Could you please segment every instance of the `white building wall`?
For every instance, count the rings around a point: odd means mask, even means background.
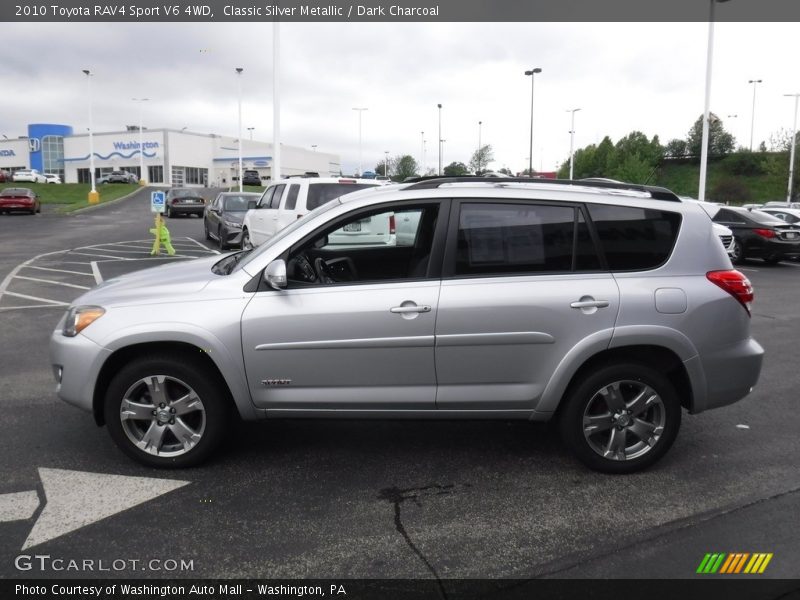
[[[22,168],[30,168],[30,159],[28,143],[28,139],[14,139],[10,140],[0,139],[0,169],[7,170]]]
[[[95,168],[101,169],[101,173],[113,170],[126,170],[140,165],[139,146],[139,131],[131,132],[96,133],[93,137],[95,160]],[[76,183],[78,179],[78,169],[90,167],[89,152],[90,154],[89,134],[83,134],[64,137],[64,151],[65,183]],[[144,154],[145,171],[152,165],[163,165],[164,155],[164,136],[162,130],[143,131]]]

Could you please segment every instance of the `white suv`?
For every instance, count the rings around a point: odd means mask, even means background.
[[[370,187],[376,187],[381,184],[373,180],[346,178],[334,178],[305,177],[281,179],[271,183],[264,192],[254,209],[249,210],[244,218],[242,228],[242,247],[246,250],[260,245],[270,239],[279,231],[316,208],[342,195]]]

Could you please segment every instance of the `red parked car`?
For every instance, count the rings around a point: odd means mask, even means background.
[[[15,211],[24,211],[33,214],[41,212],[41,207],[38,195],[28,188],[5,188],[0,193],[0,213]]]

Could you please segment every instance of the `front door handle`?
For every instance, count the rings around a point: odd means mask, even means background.
[[[591,308],[601,308],[609,306],[609,301],[603,300],[587,300],[583,301],[577,301],[570,304],[571,307],[576,309]]]
[[[407,306],[401,306],[393,307],[389,309],[391,313],[399,314],[418,313],[426,313],[431,312],[431,306],[427,305],[409,305]]]

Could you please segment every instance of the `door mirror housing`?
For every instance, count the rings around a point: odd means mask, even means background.
[[[277,290],[285,289],[287,286],[287,269],[285,261],[282,259],[276,259],[267,266],[264,271],[264,277],[270,287]]]

